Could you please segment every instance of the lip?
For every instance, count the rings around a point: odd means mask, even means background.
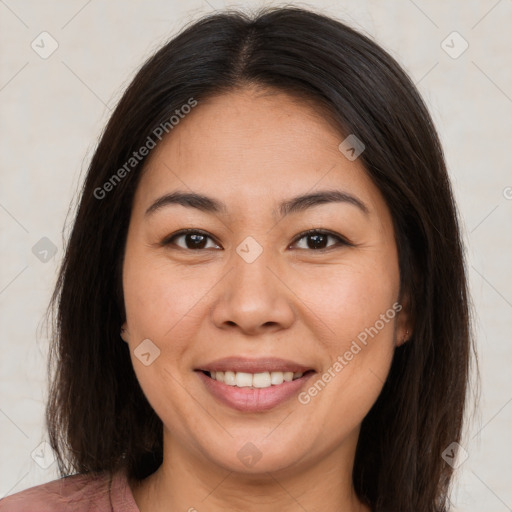
[[[252,373],[257,373],[277,371],[288,372],[300,372],[304,373],[309,370],[317,371],[313,367],[300,364],[293,361],[273,357],[271,358],[261,358],[255,359],[240,357],[226,357],[200,366],[195,370],[212,371],[228,371]]]
[[[299,391],[316,372],[311,372],[295,380],[266,388],[255,388],[231,386],[211,378],[200,370],[196,370],[195,372],[203,383],[208,391],[220,402],[236,410],[243,412],[261,412],[269,410],[285,402],[298,393]]]

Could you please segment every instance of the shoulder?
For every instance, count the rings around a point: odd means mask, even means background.
[[[0,500],[0,512],[108,512],[120,510],[114,504],[121,503],[128,506],[125,512],[138,512],[132,496],[124,473],[119,472],[112,475],[108,472],[79,474],[61,478],[44,484],[38,485],[6,497]]]

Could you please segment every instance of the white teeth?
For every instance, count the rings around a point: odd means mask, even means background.
[[[271,372],[271,384],[273,385],[277,385],[282,384],[284,380],[283,373],[284,372]]]
[[[235,373],[230,371],[226,371],[225,373],[224,371],[224,383],[231,386],[235,386],[236,382]],[[216,379],[216,372],[211,372],[211,374],[212,378]]]
[[[271,377],[269,372],[264,372],[262,373],[258,373],[253,375],[252,378],[252,383],[253,387],[260,388],[266,388],[271,386]]]
[[[231,386],[244,387],[267,388],[273,385],[279,385],[285,382],[289,382],[303,376],[303,372],[263,372],[254,374],[245,372],[236,372],[228,371],[224,372],[218,371],[211,371],[210,374],[211,378],[218,381]]]
[[[253,382],[253,378],[252,374],[248,373],[241,372],[237,372],[236,375],[236,386],[239,387],[248,387],[252,386]]]

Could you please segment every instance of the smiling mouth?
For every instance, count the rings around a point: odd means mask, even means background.
[[[215,381],[224,383],[229,386],[242,388],[261,389],[268,388],[281,385],[286,382],[291,382],[299,379],[314,372],[314,370],[308,370],[304,372],[285,372],[277,371],[254,373],[230,371],[213,371],[199,370],[205,375]]]

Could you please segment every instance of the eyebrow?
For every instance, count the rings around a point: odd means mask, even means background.
[[[363,213],[368,214],[369,210],[365,203],[353,195],[339,190],[326,190],[313,193],[296,196],[283,202],[279,205],[279,213],[281,218],[293,213],[299,212],[322,204],[334,202],[350,204],[360,209]],[[198,193],[191,193],[177,190],[171,193],[166,194],[156,200],[145,212],[145,216],[149,216],[166,206],[173,205],[179,205],[190,208],[194,208],[206,213],[227,214],[227,208],[225,204],[218,200]]]

